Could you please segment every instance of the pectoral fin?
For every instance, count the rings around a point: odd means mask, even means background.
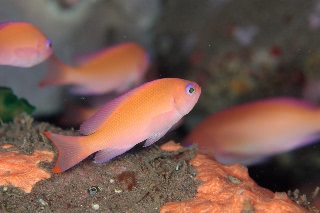
[[[154,134],[148,138],[147,139],[144,145],[144,147],[145,147],[149,146],[156,142],[166,134],[171,127],[165,130]]]
[[[96,163],[103,163],[108,161],[126,152],[132,148],[133,146],[129,147],[121,148],[109,148],[98,151],[95,156],[94,161]]]

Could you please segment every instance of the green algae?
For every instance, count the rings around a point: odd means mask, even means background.
[[[10,88],[6,87],[0,87],[0,119],[4,122],[6,123],[12,121],[14,117],[24,112],[28,114],[31,114],[35,109],[35,107],[30,104],[29,103],[26,99],[17,97]]]

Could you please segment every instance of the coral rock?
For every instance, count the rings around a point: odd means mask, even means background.
[[[197,154],[195,158],[190,162],[196,169],[198,173],[196,178],[202,181],[202,184],[198,187],[196,196],[193,200],[175,202],[171,202],[162,207],[161,213],[188,212],[188,213],[205,212],[217,213],[224,212],[236,213],[239,212],[257,212],[261,213],[268,212],[278,213],[290,212],[294,213],[303,212],[307,212],[305,209],[293,203],[285,193],[274,193],[257,185],[249,176],[248,173],[247,168],[239,164],[229,165],[224,165],[203,154]],[[182,147],[172,142],[163,145],[161,148],[167,151],[173,151]]]
[[[47,161],[51,162],[54,156],[53,152],[36,150],[32,155],[25,155],[14,152],[8,152],[0,153],[0,185],[12,185],[20,188],[27,193],[30,193],[34,184],[41,180],[46,179],[51,177],[50,173],[38,168],[37,164],[41,161]]]

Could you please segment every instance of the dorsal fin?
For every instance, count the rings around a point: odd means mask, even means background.
[[[87,63],[103,54],[106,52],[106,49],[101,49],[103,50],[99,50],[94,52],[82,54],[77,55],[72,57],[72,59],[73,63],[77,66],[80,66]]]
[[[74,62],[76,66],[80,66],[85,64],[88,63],[94,59],[101,57],[102,55],[111,54],[116,50],[122,49],[122,48],[127,46],[133,42],[126,42],[124,43],[116,44],[106,47],[102,49],[98,50],[88,53],[79,54],[72,57],[72,61]]]
[[[97,131],[108,117],[114,112],[121,103],[137,91],[141,89],[142,89],[142,87],[147,85],[149,83],[146,83],[134,89],[133,89],[109,102],[103,106],[94,114],[87,120],[81,124],[80,129],[81,134],[85,135],[89,135]]]

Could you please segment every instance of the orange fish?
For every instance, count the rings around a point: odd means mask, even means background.
[[[186,138],[184,144],[197,143],[200,152],[214,156],[219,161],[226,164],[241,163],[249,165],[260,161],[264,158],[269,156],[288,151],[315,141],[320,138],[320,111],[315,106],[308,102],[292,98],[273,98],[249,103],[233,107],[214,114],[208,117],[198,124]]]
[[[124,92],[134,85],[137,85],[142,82],[143,77],[149,65],[148,55],[144,49],[136,43],[128,42],[98,51],[85,56],[82,56],[79,65],[75,67],[68,66],[55,57],[51,57],[49,60],[49,69],[45,78],[39,85],[40,87],[51,85],[75,85],[77,86],[72,88],[72,92],[77,94],[90,95],[101,94],[115,91],[119,93]]]
[[[149,82],[142,85],[109,102],[100,109],[80,126],[80,131],[84,136],[67,136],[55,134],[48,132],[43,133],[55,144],[59,151],[58,159],[54,168],[53,172],[57,173],[65,171],[81,161],[91,154],[98,151],[95,157],[95,163],[103,163],[127,151],[137,144],[145,140],[145,147],[150,145],[157,141],[177,122],[185,115],[189,113],[196,103],[201,93],[201,88],[194,82],[176,78],[166,78]]]
[[[51,42],[38,28],[31,24],[23,22],[2,22],[0,25],[0,65],[6,65],[20,67],[31,67],[40,63],[46,60],[52,53],[52,46]]]

